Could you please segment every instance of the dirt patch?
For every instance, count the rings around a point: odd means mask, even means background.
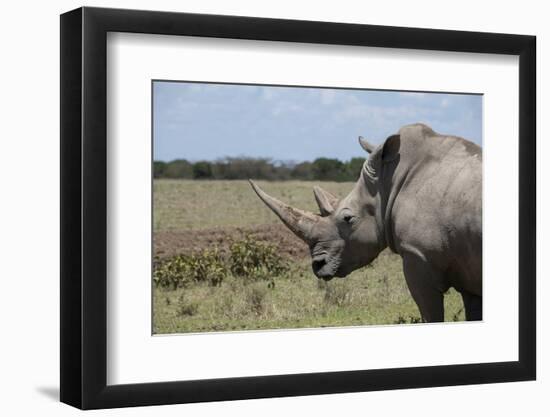
[[[162,258],[180,254],[188,254],[205,249],[210,249],[217,247],[223,252],[228,251],[230,245],[236,241],[244,239],[247,235],[257,240],[266,242],[277,245],[280,250],[281,255],[293,259],[302,259],[310,256],[307,245],[290,232],[284,225],[265,225],[247,228],[241,227],[218,228],[199,230],[193,230],[173,232],[160,232],[154,233],[154,255],[158,256]]]

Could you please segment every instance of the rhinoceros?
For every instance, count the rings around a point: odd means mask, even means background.
[[[329,280],[335,277],[344,277],[353,271],[370,263],[387,247],[401,256],[406,282],[424,322],[440,322],[444,320],[444,295],[451,286],[461,293],[467,320],[482,320],[482,149],[475,144],[457,136],[439,134],[423,123],[403,126],[397,133],[388,137],[382,145],[376,147],[360,136],[359,143],[370,155],[364,164],[359,179],[346,197],[340,199],[318,187],[314,187],[314,195],[320,210],[319,215],[292,207],[268,195],[251,180],[251,185],[258,196],[282,221],[292,232],[309,245],[313,272],[318,278]]]

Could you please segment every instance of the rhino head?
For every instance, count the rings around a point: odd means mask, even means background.
[[[383,163],[388,157],[387,143],[376,148],[360,136],[360,145],[371,155],[364,165],[359,179],[350,193],[341,200],[316,185],[313,190],[321,214],[311,213],[288,205],[267,194],[250,179],[251,185],[258,196],[282,221],[294,234],[308,244],[312,259],[312,269],[316,276],[328,281],[334,277],[344,277],[353,271],[372,262],[387,245],[385,237],[382,201],[379,176]]]

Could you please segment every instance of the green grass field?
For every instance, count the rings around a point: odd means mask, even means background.
[[[234,181],[224,180],[216,181],[174,180],[154,180],[154,232],[192,230],[231,227],[245,227],[281,223],[276,217],[257,197],[247,181]],[[277,182],[257,181],[257,183],[275,197],[297,207],[312,211],[318,211],[313,195],[313,185],[322,184],[323,188],[339,196],[345,196],[353,188],[353,183],[291,181]]]
[[[238,240],[237,231],[244,227],[247,233],[253,233],[256,228],[272,227],[278,233],[258,235],[267,243],[282,246],[288,268],[285,272],[252,280],[228,273],[218,287],[200,281],[177,289],[155,287],[153,295],[153,325],[155,334],[170,333],[343,326],[376,325],[414,323],[419,321],[419,312],[409,293],[403,276],[400,257],[386,250],[369,266],[356,271],[343,279],[335,279],[326,283],[317,279],[312,273],[305,245],[280,225],[280,221],[258,199],[246,181],[154,180],[154,222],[155,242],[169,235],[171,240],[167,240],[171,254],[194,252],[219,246],[223,249],[226,240]],[[260,186],[272,195],[299,208],[317,211],[311,188],[317,183],[296,181],[282,182],[260,182]],[[452,289],[445,297],[446,321],[464,321],[461,296]],[[342,197],[350,191],[354,183],[322,183],[322,187]],[[196,238],[201,234],[213,235],[215,230],[221,237],[213,243],[208,240]],[[287,246],[296,245],[300,250],[289,252]]]

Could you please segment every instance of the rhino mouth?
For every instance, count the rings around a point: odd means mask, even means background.
[[[342,265],[340,261],[334,262],[317,260],[315,257],[312,263],[313,270],[318,279],[322,279],[326,281],[330,281],[334,278],[345,278],[350,274],[357,269],[359,269],[362,265],[358,263],[351,265]]]
[[[340,276],[338,273],[339,266],[339,262],[331,261],[328,256],[324,255],[319,255],[312,258],[312,267],[313,271],[317,278],[329,281],[336,276]]]

